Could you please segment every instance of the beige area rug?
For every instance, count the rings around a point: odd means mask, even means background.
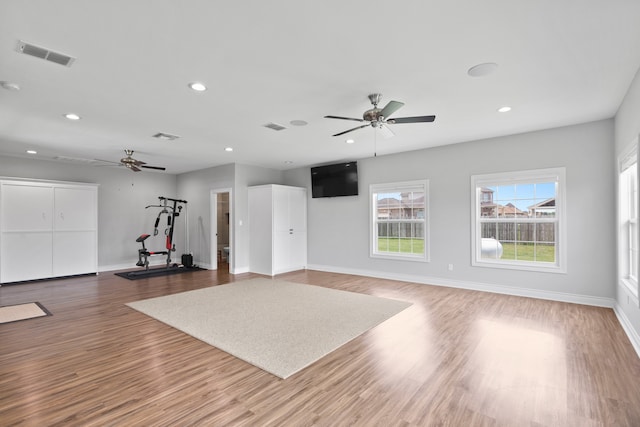
[[[37,302],[28,303],[0,307],[0,324],[13,322],[23,320],[52,315],[44,306]]]
[[[299,371],[373,327],[383,322],[411,305],[406,302],[320,287],[264,278],[259,278],[129,303],[128,306],[201,340],[281,378],[286,378]]]

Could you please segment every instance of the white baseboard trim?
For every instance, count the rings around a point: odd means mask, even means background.
[[[199,262],[194,262],[194,264],[201,268],[209,270],[213,270],[213,266],[209,263]],[[243,267],[245,268],[236,268],[232,271],[230,271],[230,274],[239,274],[246,273],[250,272],[248,267]]]
[[[626,315],[623,309],[616,303],[613,308],[617,318],[623,329],[629,338],[631,343],[640,358],[640,337],[634,328],[632,324]]]
[[[441,286],[510,295],[542,299],[587,305],[611,308],[615,307],[615,302],[614,298],[598,297],[592,296],[540,290],[527,288],[518,288],[510,286],[473,282],[434,277],[418,276],[393,273],[344,268],[322,265],[308,265],[307,269],[329,272],[364,276],[424,284],[428,285]]]

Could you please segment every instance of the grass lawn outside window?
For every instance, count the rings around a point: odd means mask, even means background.
[[[406,238],[390,238],[378,237],[378,250],[384,252],[415,254],[424,254],[424,239]]]

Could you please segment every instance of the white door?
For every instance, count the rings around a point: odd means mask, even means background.
[[[2,198],[0,205],[2,208],[2,231],[47,231],[52,229],[53,199],[53,189],[49,186],[18,184],[3,184],[1,190]]]
[[[29,280],[33,280],[51,277],[52,273],[52,232],[11,232],[9,233],[3,233],[1,246],[2,260],[0,268],[1,274],[0,282],[4,283]]]
[[[55,198],[54,196],[55,213],[54,226],[56,230],[95,230],[97,227],[97,189],[89,187],[73,188],[67,188],[61,187],[54,189]]]
[[[289,191],[289,222],[290,228],[296,231],[302,231],[306,230],[306,203],[307,205],[306,189],[300,188],[294,188]]]
[[[97,271],[97,187],[55,187],[54,192],[54,227],[53,250],[53,276],[61,276],[77,274],[93,273]]]
[[[289,267],[291,271],[298,270],[306,268],[307,260],[307,235],[306,231],[296,231],[290,236],[289,243]]]
[[[97,258],[96,254],[97,240],[96,231],[64,231],[62,232],[54,232],[53,249],[53,276],[62,276],[91,273],[97,272]]]
[[[50,277],[52,272],[52,240],[53,208],[53,191],[51,186],[16,183],[3,183],[1,190],[1,220],[2,230],[0,252],[1,256],[0,275],[0,281],[4,283],[17,281],[32,280]]]
[[[290,230],[291,226],[289,218],[289,188],[275,185],[271,187],[271,197],[273,217],[273,229],[276,233],[288,231]]]

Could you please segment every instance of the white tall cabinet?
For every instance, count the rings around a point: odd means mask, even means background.
[[[0,184],[0,283],[14,282],[97,272],[97,185],[58,182],[1,179]]]
[[[248,189],[249,199],[250,271],[271,276],[282,273],[306,268],[307,260],[307,195],[306,188],[270,184],[270,185],[253,186]]]

